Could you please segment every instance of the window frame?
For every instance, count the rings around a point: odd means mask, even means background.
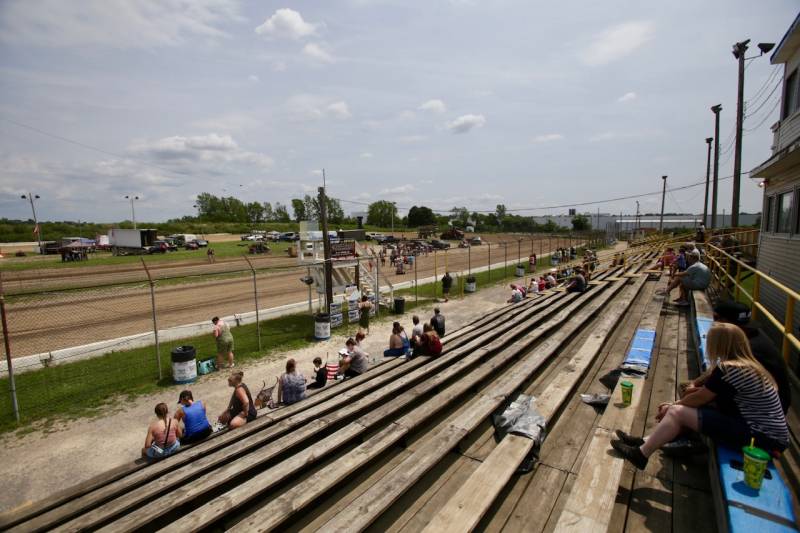
[[[773,229],[772,221],[774,209],[775,199],[775,195],[769,195],[765,197],[764,214],[762,226],[765,233],[771,233]]]
[[[785,79],[781,115],[782,120],[792,116],[800,107],[800,83],[797,82],[800,78],[800,74],[798,74],[798,68],[795,68]],[[789,94],[793,94],[794,98],[793,101],[790,101]],[[792,109],[789,108],[790,102],[793,106]]]
[[[775,198],[775,233],[784,234],[791,234],[792,232],[794,209],[794,198],[795,190],[787,190],[787,191],[776,193]],[[787,209],[783,209],[783,199],[788,199],[789,204]],[[785,225],[781,223],[785,220]]]

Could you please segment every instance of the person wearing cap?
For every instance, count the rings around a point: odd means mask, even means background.
[[[434,316],[430,319],[430,324],[436,332],[439,337],[444,337],[445,333],[445,318],[438,307],[434,307]]]
[[[687,290],[705,290],[711,282],[711,273],[707,266],[700,262],[700,252],[693,250],[687,254],[688,266],[684,272],[678,272],[675,274],[665,290],[658,291],[659,293],[668,295],[674,288],[678,287],[680,292],[679,298],[673,302],[679,306],[689,306]]]
[[[207,437],[212,433],[212,428],[207,418],[205,406],[201,400],[194,401],[192,392],[189,390],[183,390],[179,396],[178,405],[174,417],[177,422],[183,422],[184,426],[184,435],[181,440],[183,444],[188,444],[201,441]]]
[[[750,318],[750,308],[744,304],[729,300],[719,300],[713,307],[714,321],[737,325],[745,333],[754,357],[769,373],[776,383],[783,412],[787,414],[791,401],[791,389],[788,366],[785,360],[765,335],[761,334],[758,329],[748,326]],[[683,394],[688,394],[703,386],[710,372],[706,372],[686,385]]]

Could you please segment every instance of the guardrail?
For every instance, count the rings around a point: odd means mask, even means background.
[[[770,276],[747,264],[729,253],[724,249],[715,245],[707,244],[706,249],[707,262],[718,285],[729,289],[732,285],[736,299],[742,296],[746,297],[752,304],[751,318],[755,319],[759,314],[783,335],[782,352],[784,358],[788,363],[791,346],[800,352],[800,340],[792,331],[792,325],[796,303],[800,298],[800,294]],[[760,301],[761,286],[765,282],[786,296],[786,304],[783,322],[773,315]],[[744,274],[748,272],[754,277],[752,293],[742,284]]]

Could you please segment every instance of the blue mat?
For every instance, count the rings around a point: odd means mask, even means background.
[[[795,515],[792,508],[791,492],[770,460],[768,467],[773,479],[764,479],[761,489],[756,491],[745,484],[743,471],[731,467],[731,460],[742,462],[742,452],[718,444],[717,451],[721,487],[727,510],[730,531],[735,532],[760,533],[783,532],[798,532]]]
[[[654,346],[656,334],[656,330],[644,329],[637,329],[634,338],[626,356],[624,364],[636,365],[640,366],[649,367]]]
[[[706,370],[711,362],[708,359],[706,347],[706,340],[707,334],[713,323],[713,318],[697,317],[696,319],[697,337],[699,341],[699,345],[698,348],[701,361],[702,369]]]

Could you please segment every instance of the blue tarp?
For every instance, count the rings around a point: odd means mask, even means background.
[[[624,364],[629,365],[633,365],[649,367],[654,346],[656,334],[656,330],[644,329],[637,329],[633,340],[626,357]]]
[[[699,344],[698,348],[703,370],[707,369],[710,363],[708,359],[706,347],[706,340],[707,334],[713,323],[713,319],[704,317],[696,317],[697,338],[699,339]]]

